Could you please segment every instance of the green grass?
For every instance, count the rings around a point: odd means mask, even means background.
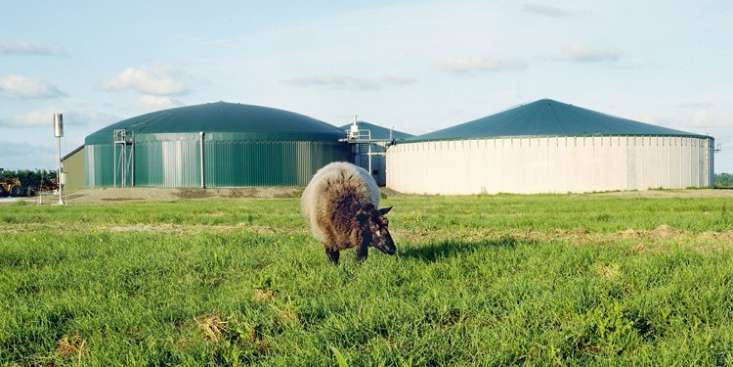
[[[365,264],[356,264],[353,251],[343,253],[341,266],[330,266],[321,246],[310,237],[298,212],[298,199],[190,201],[45,207],[12,205],[0,206],[0,365],[303,365],[371,366],[376,365],[502,365],[517,364],[564,365],[733,365],[733,199],[627,198],[600,195],[524,196],[503,195],[468,197],[389,197],[384,205],[393,205],[391,227],[400,251],[393,258],[372,250]]]

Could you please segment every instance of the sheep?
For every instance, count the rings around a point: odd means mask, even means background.
[[[391,255],[395,254],[396,248],[388,229],[388,221],[385,216],[392,208],[378,209],[380,193],[374,178],[364,169],[348,162],[333,162],[318,170],[303,192],[301,200],[301,212],[309,224],[312,235],[324,245],[327,256],[333,264],[338,264],[341,250],[357,247],[356,257],[359,262],[366,260],[368,253],[368,246],[372,246],[384,253]]]

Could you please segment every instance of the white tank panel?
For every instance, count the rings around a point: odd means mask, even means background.
[[[422,194],[537,193],[555,193],[624,190],[644,190],[654,188],[679,188],[712,186],[712,139],[702,138],[651,136],[639,137],[605,136],[601,137],[545,137],[480,139],[402,143],[389,147],[386,160],[387,186],[399,192]]]

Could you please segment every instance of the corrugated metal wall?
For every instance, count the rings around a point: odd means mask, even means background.
[[[509,193],[554,193],[663,188],[705,187],[712,185],[712,139],[680,137],[561,137],[507,138],[406,143],[390,147],[387,154],[387,186],[395,190],[407,193],[446,194]]]
[[[211,139],[205,138],[205,157],[206,187],[264,186],[286,185],[295,186],[301,186],[306,185],[312,176],[318,169],[331,162],[338,161],[350,160],[349,147],[345,144],[333,142],[275,141],[244,141]]]
[[[204,166],[206,187],[269,186],[304,186],[318,169],[331,162],[352,160],[351,148],[345,143],[322,141],[262,141],[237,139],[237,134],[211,133],[204,136]],[[177,133],[173,134],[139,134],[134,145],[135,168],[134,177],[134,186],[170,187],[201,187],[200,133]],[[87,187],[107,187],[120,184],[121,179],[120,168],[116,167],[119,174],[114,175],[114,155],[112,145],[89,145],[86,151]],[[132,182],[132,172],[129,172],[128,187]],[[119,160],[119,148],[116,153]]]
[[[90,188],[99,187],[106,187],[113,186],[113,174],[114,170],[113,148],[111,144],[109,145],[86,145],[84,150],[85,154],[85,165],[84,165],[86,181],[86,186]]]
[[[158,134],[146,136],[136,139],[135,148],[135,186],[172,187],[200,187],[200,135],[196,133],[177,133],[175,134]]]
[[[85,187],[85,172],[84,168],[86,160],[85,149],[83,148],[63,159],[63,172],[65,176],[64,192],[71,193],[79,190]]]

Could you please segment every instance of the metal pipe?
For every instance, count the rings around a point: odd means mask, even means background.
[[[368,145],[368,154],[367,152],[368,158],[368,163],[369,173],[372,177],[373,176],[372,163],[372,145],[370,142]]]
[[[205,168],[204,141],[204,132],[200,132],[200,182],[200,186],[202,189],[206,187],[205,180]]]
[[[62,180],[62,174],[61,151],[61,139],[60,136],[57,140],[57,155],[58,163],[57,172],[58,194],[58,205],[64,205],[62,187],[63,187]]]
[[[124,144],[121,147],[121,155],[120,160],[122,168],[121,175],[121,187],[125,189],[126,183],[127,166],[127,162],[126,160],[127,154],[126,143],[122,143]]]
[[[113,187],[116,187],[117,166],[116,149],[117,144],[115,142],[113,145]]]
[[[133,134],[132,141],[132,145],[131,149],[132,151],[131,164],[132,170],[131,168],[132,174],[132,179],[131,186],[134,187],[135,185],[135,139]]]
[[[61,153],[61,139],[63,136],[63,115],[60,113],[56,113],[53,115],[54,129],[54,135],[57,140],[57,161],[58,165],[57,170],[58,197],[59,201],[58,202],[59,205],[64,205],[63,196],[62,170]]]

